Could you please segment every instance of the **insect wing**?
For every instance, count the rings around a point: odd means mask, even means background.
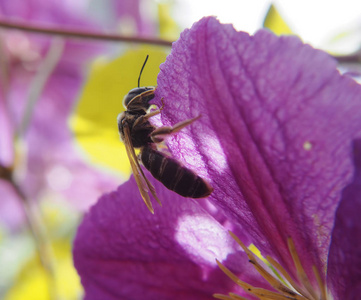
[[[152,206],[148,192],[150,190],[153,196],[161,206],[161,203],[156,194],[153,185],[149,182],[140,166],[132,144],[130,135],[130,131],[128,126],[124,126],[124,141],[127,153],[136,182],[143,200],[150,211],[154,214],[154,210]]]

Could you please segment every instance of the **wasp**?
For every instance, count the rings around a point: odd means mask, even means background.
[[[158,198],[154,187],[146,177],[140,165],[140,163],[158,180],[166,187],[171,190],[184,197],[197,198],[203,198],[208,196],[212,193],[213,189],[209,183],[203,179],[190,169],[182,165],[182,163],[158,149],[159,143],[163,142],[166,136],[176,132],[196,121],[200,116],[180,122],[171,127],[171,126],[156,127],[150,123],[149,119],[154,116],[161,113],[164,107],[164,103],[162,98],[162,106],[156,110],[150,111],[151,104],[149,102],[154,98],[155,86],[140,87],[140,78],[144,67],[148,59],[148,55],[141,69],[138,81],[138,87],[130,90],[123,100],[125,111],[119,114],[117,119],[120,136],[125,145],[127,153],[134,176],[142,198],[150,211],[155,213],[150,200],[149,191],[161,206],[161,202]],[[136,155],[135,149],[139,149],[139,156]]]

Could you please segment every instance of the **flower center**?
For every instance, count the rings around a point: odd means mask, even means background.
[[[317,288],[313,287],[302,265],[293,242],[292,238],[288,238],[288,247],[294,263],[299,281],[301,285],[296,282],[279,263],[269,256],[266,257],[265,261],[270,267],[271,272],[265,269],[258,261],[257,257],[231,232],[229,232],[234,239],[242,248],[246,253],[249,259],[249,261],[262,276],[276,291],[269,290],[262,288],[255,287],[241,280],[220,262],[216,260],[218,265],[222,271],[249,294],[263,300],[269,299],[280,300],[286,299],[290,300],[301,300],[305,299],[312,300],[326,300],[330,299],[327,294],[325,285],[321,276],[316,267],[313,265],[313,270],[317,283]],[[229,293],[229,295],[214,294],[213,296],[218,299],[229,300],[235,299],[240,300],[247,300],[245,298],[233,293]]]

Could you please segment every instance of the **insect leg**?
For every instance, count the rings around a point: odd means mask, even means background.
[[[164,108],[165,105],[164,104],[163,98],[164,99],[162,96],[161,100],[162,106],[158,109],[154,111],[148,113],[144,116],[145,120],[147,120],[152,117],[156,115],[161,113],[161,112]]]
[[[161,99],[162,105],[159,109],[150,112],[145,115],[138,117],[133,126],[134,127],[138,126],[146,122],[150,118],[156,115],[160,114],[164,107],[164,102],[162,97]]]
[[[169,135],[174,133],[180,130],[189,125],[200,118],[201,116],[202,115],[197,116],[197,117],[180,122],[171,127],[172,126],[166,126],[157,128],[151,133],[151,137],[154,142],[157,143],[161,142],[165,139],[161,136]]]

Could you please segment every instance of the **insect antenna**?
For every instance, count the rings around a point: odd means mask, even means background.
[[[147,55],[142,67],[138,78],[138,89],[140,86],[140,79],[144,68],[148,59],[149,55]]]

